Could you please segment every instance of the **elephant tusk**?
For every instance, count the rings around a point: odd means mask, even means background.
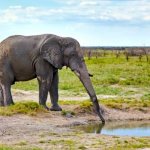
[[[75,71],[74,72],[79,78],[80,76],[79,72]]]

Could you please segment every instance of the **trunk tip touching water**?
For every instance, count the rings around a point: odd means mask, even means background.
[[[92,98],[91,96],[91,101],[92,101],[94,106],[97,113],[97,114],[102,122],[102,124],[105,124],[105,120],[102,114],[102,111],[100,107],[96,96]]]
[[[98,116],[99,116],[101,120],[103,125],[105,124],[105,119],[103,117],[101,112],[99,112]],[[100,109],[100,111],[101,111],[101,110]]]
[[[102,114],[101,107],[98,112],[98,115],[100,119],[102,122],[102,124],[105,124],[105,120]]]

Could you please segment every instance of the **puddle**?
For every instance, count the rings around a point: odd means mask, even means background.
[[[111,122],[107,123],[103,126],[102,124],[96,124],[84,125],[76,127],[77,128],[80,130],[81,130],[87,133],[106,134],[105,135],[123,136],[150,136],[150,121],[145,122],[141,121],[131,121],[129,122]]]

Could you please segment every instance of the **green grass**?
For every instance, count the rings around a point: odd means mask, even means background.
[[[45,147],[49,147],[51,149],[59,149],[72,150],[79,149],[83,150],[88,149],[93,149],[118,150],[135,150],[139,149],[150,148],[150,144],[148,136],[147,138],[127,137],[123,137],[113,138],[100,135],[101,136],[94,135],[96,136],[91,136],[90,134],[86,134],[80,133],[79,137],[76,137],[77,135],[73,133],[69,133],[69,138],[66,136],[61,135],[54,138],[56,138],[57,139],[53,139],[44,141],[43,140],[39,141],[39,145],[40,143],[39,147],[41,147],[40,145],[44,145],[45,143]],[[17,146],[15,145],[12,146],[0,145],[0,150],[43,150],[43,148],[34,147],[30,145]],[[84,138],[89,139],[87,140],[83,140]],[[109,139],[109,143],[108,141]],[[85,141],[87,142],[84,142]]]
[[[0,146],[0,150],[14,150],[14,149],[7,146],[1,145]]]
[[[120,98],[114,99],[108,98],[110,99],[104,99],[100,101],[101,103],[111,108],[119,109],[123,110],[121,109],[130,109],[130,108],[139,110],[144,111],[143,107],[144,108],[146,108],[150,107],[150,100],[144,100],[146,101],[141,100],[131,99],[130,98],[128,99],[124,98],[126,99]]]
[[[0,115],[5,116],[9,116],[17,114],[25,114],[33,116],[37,115],[39,113],[48,113],[47,109],[46,111],[42,106],[39,106],[39,104],[35,102],[29,101],[25,101],[27,102],[18,102],[14,105],[13,105],[6,107],[0,107]],[[134,109],[142,111],[146,111],[146,109],[150,107],[150,100],[138,100],[134,99],[126,98],[125,99],[120,97],[121,98],[113,98],[101,99],[99,102],[104,105],[108,107],[122,110],[122,109],[126,110],[131,108]],[[75,115],[77,110],[78,113],[79,112],[86,112],[88,113],[93,112],[93,105],[91,101],[89,100],[76,101],[74,100],[60,100],[59,103],[61,105],[75,105],[78,107],[74,110],[63,110],[61,114],[65,116],[68,115]]]
[[[64,116],[70,115],[73,116],[75,115],[75,112],[66,110],[62,110],[61,114]]]
[[[16,145],[22,146],[27,145],[27,142],[25,141],[21,141],[17,144]]]
[[[55,146],[59,145],[60,148],[60,146],[63,147],[63,149],[74,150],[75,148],[75,144],[77,143],[73,140],[69,139],[65,139],[61,140],[52,140],[48,143],[51,145],[57,145]]]
[[[143,100],[150,100],[150,93],[146,94],[145,94],[140,98]]]
[[[37,91],[38,89],[38,84],[36,79],[33,79],[33,80],[21,82],[16,82],[15,85],[11,86],[15,89],[18,89],[28,91]]]
[[[45,109],[40,106],[35,102],[29,101],[25,102],[18,102],[14,105],[13,105],[6,107],[0,107],[0,115],[6,116],[10,116],[16,114],[22,114],[33,115],[31,116],[35,115],[40,112],[40,113],[43,112],[47,112]]]
[[[128,140],[121,141],[117,140],[117,142],[115,146],[109,149],[111,150],[115,149],[116,150],[124,150],[125,147],[127,150],[141,149],[144,148],[149,148],[150,146],[150,144],[149,139],[140,138],[142,139],[137,139],[130,141],[126,141]]]
[[[146,107],[150,107],[150,101],[148,100],[139,100],[128,98],[123,98],[119,97],[121,98],[111,98],[103,99],[99,100],[100,104],[103,104],[112,108],[117,108],[117,107],[121,109],[124,107],[125,108],[137,108]],[[92,102],[89,100],[78,101],[72,100],[61,100],[58,102],[62,105],[80,105],[80,107],[85,108],[90,108],[92,106]]]
[[[34,147],[31,147],[29,148],[30,147],[24,148],[22,146],[20,147],[8,146],[4,145],[0,145],[0,150],[42,150],[42,149]]]
[[[95,79],[94,77],[93,82],[96,87],[100,84],[110,85],[114,84],[125,85],[131,85],[146,86],[150,86],[150,64],[146,62],[140,62],[139,63],[138,58],[133,58],[128,62],[126,61],[124,57],[119,58],[117,59],[114,57],[109,56],[107,57],[103,57],[103,58],[87,60],[86,62],[89,69],[94,75],[95,73]]]

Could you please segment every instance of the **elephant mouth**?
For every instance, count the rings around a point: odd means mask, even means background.
[[[80,73],[78,71],[74,70],[71,70],[79,77],[80,77]],[[89,77],[93,77],[93,74],[88,73]]]

